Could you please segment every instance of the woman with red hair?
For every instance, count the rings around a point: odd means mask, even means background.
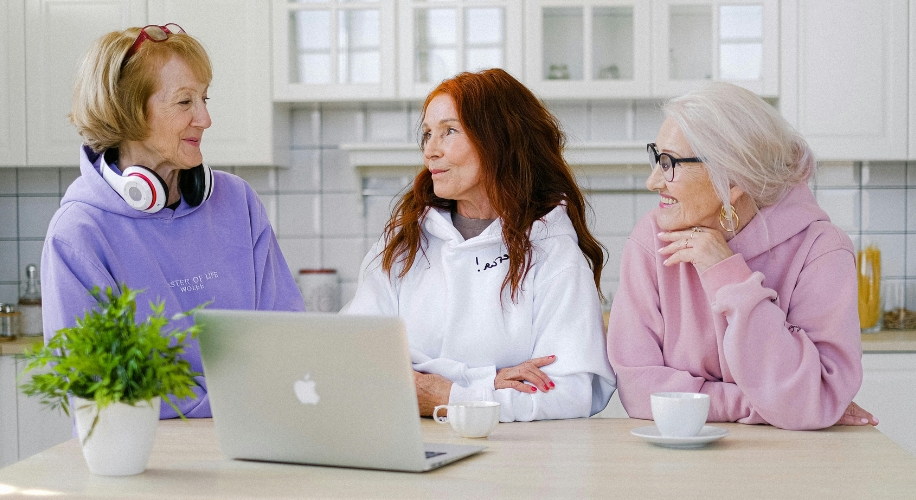
[[[430,415],[436,405],[473,400],[499,401],[502,422],[585,417],[603,410],[615,388],[615,378],[606,357],[600,302],[599,280],[604,261],[603,249],[586,227],[586,203],[563,156],[564,136],[556,119],[528,89],[503,70],[493,69],[475,73],[463,73],[443,82],[428,95],[423,108],[421,144],[425,167],[416,177],[412,188],[399,200],[381,238],[364,259],[357,294],[346,310],[352,314],[400,315],[406,324],[421,415]]]

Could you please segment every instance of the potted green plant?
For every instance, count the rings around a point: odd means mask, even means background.
[[[37,370],[21,388],[25,395],[41,397],[41,402],[69,414],[73,408],[84,456],[91,472],[100,475],[128,475],[140,473],[146,468],[158,424],[160,404],[163,397],[184,418],[172,398],[180,399],[193,396],[192,388],[199,373],[193,371],[189,362],[180,358],[185,349],[184,341],[197,335],[198,326],[162,333],[169,322],[191,315],[206,304],[168,319],[164,317],[164,301],[150,302],[151,314],[138,324],[135,320],[137,295],[141,292],[122,285],[116,293],[109,286],[103,294],[97,286],[90,293],[99,303],[72,327],[59,330],[44,346],[25,352],[28,363],[23,373]]]

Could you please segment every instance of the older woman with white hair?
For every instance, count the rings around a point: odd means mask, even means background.
[[[818,429],[836,424],[875,425],[877,420],[852,402],[862,380],[861,343],[857,310],[857,284],[854,248],[848,236],[833,224],[817,203],[807,184],[816,164],[808,144],[771,106],[749,91],[730,84],[714,83],[665,103],[665,120],[654,143],[647,146],[652,171],[645,185],[660,195],[659,205],[639,221],[625,245],[621,266],[621,280],[610,315],[607,354],[617,374],[620,399],[630,417],[651,419],[650,394],[662,391],[696,392],[710,395],[709,422],[764,423],[787,429]]]

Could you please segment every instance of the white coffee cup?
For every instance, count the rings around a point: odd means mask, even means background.
[[[453,429],[461,436],[467,438],[483,438],[488,436],[495,428],[499,422],[500,412],[500,406],[499,402],[481,401],[471,401],[469,402],[459,402],[447,405],[435,406],[433,414],[434,420],[441,424],[450,423]],[[440,409],[446,409],[446,416],[438,415]]]
[[[650,399],[652,415],[660,434],[665,437],[693,437],[698,435],[702,429],[707,419],[710,403],[710,399],[707,394],[678,392],[661,392],[651,394]]]

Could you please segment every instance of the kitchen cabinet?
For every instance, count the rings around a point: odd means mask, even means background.
[[[26,2],[25,39],[27,54],[25,66],[26,86],[25,90],[28,166],[77,166],[81,138],[68,120],[75,78],[79,65],[92,41],[108,32],[133,26],[144,26],[147,18],[147,4],[145,0],[31,0]]]
[[[532,0],[527,3],[527,33],[526,40],[527,64],[526,81],[541,97],[550,98],[586,97],[595,98],[623,97],[634,98],[651,96],[651,63],[650,42],[654,32],[650,21],[651,5],[647,2],[611,0]]]
[[[909,5],[909,66],[910,70],[909,89],[910,98],[908,99],[909,105],[909,136],[908,159],[912,160],[916,160],[916,97],[912,97],[916,92],[916,0],[910,0]]]
[[[682,94],[710,80],[726,81],[745,87],[759,95],[772,97],[778,95],[779,51],[779,0],[653,0],[652,42],[653,93],[658,96],[674,96]]]
[[[18,356],[0,355],[0,468],[14,463],[72,438],[72,421],[63,412],[49,409],[36,398],[26,397],[17,390],[17,385],[24,381],[17,381],[17,377],[26,366],[26,360]]]
[[[282,152],[280,145],[283,133],[289,129],[288,123],[274,128],[274,112],[271,91],[271,35],[270,0],[197,0],[190,2],[179,0],[148,0],[149,23],[162,25],[171,22],[177,23],[188,33],[200,41],[209,54],[213,70],[213,79],[208,90],[208,107],[213,125],[204,133],[201,147],[205,161],[211,166],[267,166],[287,163],[289,144],[286,140],[286,153]],[[282,115],[282,107],[276,114]]]
[[[522,79],[522,2],[515,0],[444,0],[433,2],[425,0],[398,0],[400,77],[398,93],[401,98],[423,99],[441,81],[463,71],[474,71],[496,67],[503,68],[517,78]]]
[[[0,166],[21,166],[26,164],[25,97],[25,47],[24,24],[24,0],[10,0],[0,5],[0,47],[4,47],[0,52]]]
[[[273,21],[274,101],[327,101],[391,99],[395,97],[395,73],[396,57],[395,0],[273,0]]]
[[[879,421],[878,429],[910,453],[916,455],[916,427],[913,423],[916,412],[916,352],[872,353],[865,352],[862,359],[864,372],[863,382],[859,392],[854,399],[856,403],[876,416]]]
[[[907,133],[908,112],[908,69],[912,56],[908,56],[908,25],[913,22],[906,0],[783,0],[781,4],[782,33],[779,106],[782,114],[808,140],[819,160],[901,160],[907,158],[907,142],[913,138]],[[916,90],[916,84],[910,82],[909,94]]]

